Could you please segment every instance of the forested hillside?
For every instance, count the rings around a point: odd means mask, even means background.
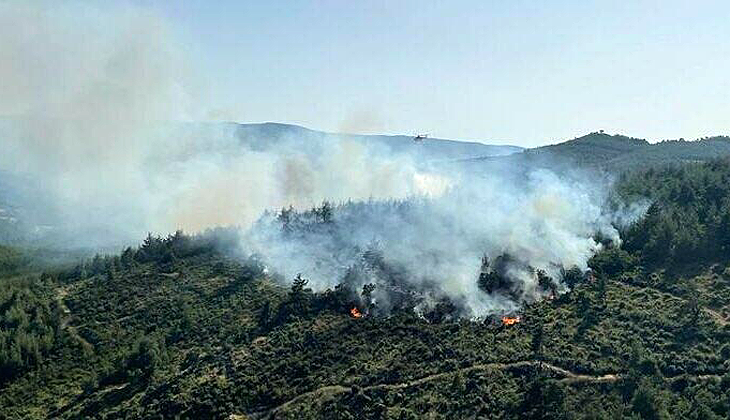
[[[612,173],[619,173],[647,168],[696,162],[707,162],[723,156],[730,156],[730,137],[724,136],[708,137],[691,141],[680,140],[668,140],[652,143],[645,140],[621,135],[611,135],[601,132],[595,132],[575,139],[552,145],[530,149],[507,156],[488,157],[467,160],[468,167],[477,170],[481,167],[500,167],[533,168],[537,167],[571,169],[577,167],[602,170]]]
[[[696,163],[646,170],[623,175],[618,184],[618,194],[629,200],[641,197],[649,197],[653,200],[645,217],[626,233],[625,249],[640,254],[645,264],[651,266],[668,266],[672,268],[679,268],[702,261],[724,259],[730,255],[730,174],[728,167],[730,160],[726,158],[705,164]]]
[[[730,420],[730,59],[730,1],[662,2],[390,1],[98,1],[0,0],[0,420],[479,420],[673,420]]]
[[[623,246],[607,248],[591,260],[592,274],[585,276],[567,271],[559,280],[571,286],[566,293],[524,306],[505,323],[499,315],[475,321],[451,316],[457,308],[445,300],[425,311],[413,311],[419,300],[404,297],[387,315],[370,312],[363,297],[373,292],[372,288],[354,289],[346,282],[325,292],[313,293],[305,278],[278,279],[256,259],[243,259],[233,252],[238,242],[233,231],[219,231],[191,237],[178,233],[165,238],[150,236],[137,248],[129,248],[117,255],[100,256],[67,268],[33,269],[21,251],[2,248],[3,286],[0,298],[0,418],[397,418],[563,418],[721,419],[730,417],[730,229],[730,161],[725,159],[634,172],[622,176],[615,188],[616,198],[642,198],[652,203],[645,217],[622,231]],[[305,224],[286,224],[287,229],[316,229],[316,223],[329,223],[323,206],[304,216]],[[378,254],[364,253],[365,264],[380,264]]]

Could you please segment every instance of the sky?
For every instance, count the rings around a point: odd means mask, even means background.
[[[275,121],[293,123],[324,131],[403,134],[428,133],[436,137],[533,146],[553,143],[601,129],[653,140],[684,137],[688,139],[730,133],[730,1],[717,1],[524,1],[520,0],[500,1],[261,1],[131,0],[135,6],[148,9],[165,20],[201,79],[206,105],[202,119],[246,122]]]

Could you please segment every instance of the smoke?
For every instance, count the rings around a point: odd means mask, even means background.
[[[44,206],[48,210],[33,222],[80,233],[89,230],[103,230],[113,234],[121,234],[120,225],[145,227],[146,213],[154,202],[156,192],[147,188],[147,174],[143,164],[163,132],[156,122],[184,118],[186,105],[190,97],[183,87],[193,86],[180,52],[163,20],[145,10],[126,5],[113,6],[102,9],[84,3],[40,2],[3,2],[0,6],[0,99],[3,151],[0,155],[0,170],[40,184],[41,190],[26,196],[20,205],[26,209]],[[92,238],[77,238],[81,243]],[[109,240],[108,233],[98,236]]]
[[[601,246],[593,238],[597,235],[619,241],[614,223],[632,219],[628,209],[608,210],[608,184],[581,176],[557,175],[546,170],[518,171],[505,168],[478,173],[459,169],[458,163],[432,166],[416,159],[417,154],[395,153],[387,146],[335,136],[318,137],[277,131],[276,141],[264,130],[253,138],[242,138],[235,124],[207,124],[187,122],[209,113],[200,93],[203,83],[164,19],[146,10],[127,5],[101,9],[79,3],[0,3],[0,106],[2,137],[0,175],[42,187],[24,194],[18,206],[39,226],[46,226],[64,246],[106,246],[138,241],[147,232],[196,231],[215,226],[238,226],[243,230],[242,249],[256,254],[288,280],[300,272],[320,291],[349,277],[356,286],[377,282],[375,298],[384,309],[395,304],[385,290],[405,289],[428,292],[428,299],[450,298],[474,316],[512,309],[520,302],[541,297],[534,270],[539,267],[558,280],[561,268],[576,266],[582,269]],[[501,269],[511,282],[510,290],[488,293],[477,286],[484,256],[493,261],[507,254],[514,258]],[[347,204],[319,213],[307,213],[286,223],[269,210],[312,207],[325,201]]]
[[[309,206],[326,199],[403,197],[421,193],[433,187],[428,177],[419,176],[409,157],[390,157],[387,150],[344,139],[304,141],[294,136],[282,136],[274,147],[269,147],[267,132],[246,143],[238,135],[236,125],[186,123],[210,109],[199,94],[204,81],[195,70],[165,19],[145,9],[126,4],[99,8],[83,3],[13,2],[0,4],[0,108],[3,152],[0,156],[0,172],[43,187],[24,196],[20,206],[26,217],[32,209],[45,209],[32,223],[49,227],[65,245],[100,245],[136,240],[148,231],[163,233],[180,228],[191,232],[218,225],[249,226],[264,210],[288,205]]]
[[[233,126],[202,126],[192,132],[192,126],[178,128],[181,133],[176,136],[175,152],[158,155],[153,185],[157,191],[165,190],[164,214],[158,214],[155,221],[165,229],[178,228],[196,230],[222,225],[250,226],[265,210],[291,206],[307,208],[326,200],[342,201],[352,198],[369,198],[378,199],[437,193],[445,188],[442,181],[421,173],[409,156],[391,156],[386,149],[362,144],[345,138],[304,139],[294,135],[281,137],[275,146],[266,146],[266,138],[261,138],[253,145],[241,141]]]
[[[484,177],[455,171],[451,175],[454,184],[437,194],[405,200],[350,202],[332,208],[330,217],[328,206],[305,213],[287,212],[265,215],[245,236],[243,249],[254,251],[269,265],[289,279],[301,272],[316,290],[330,288],[345,280],[357,289],[369,283],[377,284],[375,298],[381,308],[391,306],[392,288],[420,291],[426,304],[445,297],[460,304],[467,315],[479,317],[498,312],[513,311],[521,302],[537,300],[550,293],[538,286],[537,269],[542,270],[554,279],[558,290],[565,290],[565,285],[560,283],[564,270],[574,267],[584,271],[588,260],[604,246],[593,238],[599,236],[615,244],[621,243],[615,223],[632,217],[625,208],[617,209],[609,205],[609,184],[582,180],[572,176],[559,176],[547,170],[530,171],[516,176],[506,176],[496,172]],[[499,271],[509,284],[504,290],[489,292],[478,286],[484,256],[493,263],[489,271]]]

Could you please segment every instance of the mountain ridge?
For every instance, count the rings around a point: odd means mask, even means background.
[[[612,135],[602,132],[593,132],[567,141],[528,149],[506,156],[486,156],[467,160],[464,164],[494,166],[507,165],[515,167],[563,168],[576,165],[588,169],[597,169],[612,172],[623,172],[650,166],[659,166],[671,164],[709,161],[721,157],[730,156],[730,136],[711,136],[689,141],[683,139],[662,141],[650,144],[647,140],[619,134]]]
[[[686,162],[700,162],[730,155],[730,137],[725,135],[707,136],[693,140],[671,139],[654,142],[624,134],[609,134],[602,131],[591,132],[568,140],[531,148],[502,143],[496,144],[484,142],[434,138],[428,138],[419,143],[414,143],[412,135],[336,133],[321,131],[298,125],[278,122],[246,123],[231,122],[237,126],[238,135],[249,141],[257,135],[280,138],[288,136],[316,137],[323,140],[343,138],[383,145],[395,152],[412,154],[418,158],[434,161],[456,161],[469,165],[480,162],[499,166],[503,165],[523,167],[563,167],[576,164],[587,168],[621,172],[638,168],[645,165],[656,166]]]
[[[297,137],[302,140],[326,140],[348,139],[383,146],[393,152],[412,154],[430,159],[459,159],[482,156],[501,156],[519,152],[525,150],[523,147],[505,144],[494,144],[483,142],[436,138],[427,138],[422,141],[416,142],[413,136],[399,135],[337,133],[315,130],[299,125],[274,122],[266,122],[262,123],[231,123],[236,125],[236,135],[254,149],[267,148],[258,142],[259,138],[266,138],[275,145],[284,140]]]

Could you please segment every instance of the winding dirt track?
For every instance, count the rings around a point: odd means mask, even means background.
[[[562,377],[558,381],[566,383],[600,383],[613,382],[619,379],[620,375],[616,374],[598,375],[600,376],[578,374],[548,363],[528,360],[509,363],[495,363],[479,364],[457,370],[430,375],[419,379],[395,384],[380,384],[360,388],[362,392],[403,389],[424,384],[433,381],[454,376],[458,374],[465,374],[482,370],[497,369],[514,369],[530,367],[539,367],[544,370],[550,371]],[[247,417],[254,419],[275,418],[276,414],[283,411],[296,404],[303,401],[327,398],[353,391],[352,387],[333,385],[319,388],[302,394],[268,411],[251,413]]]
[[[723,317],[723,315],[716,311],[708,308],[703,308],[702,311],[709,315],[712,318],[719,324],[722,326],[728,325],[730,322],[729,320]]]
[[[56,299],[62,314],[62,318],[60,324],[61,329],[64,329],[88,351],[93,352],[94,350],[94,346],[84,339],[78,332],[77,328],[71,324],[72,317],[71,312],[66,304],[65,305],[64,299],[68,294],[68,287],[61,287],[57,289]]]
[[[621,379],[622,375],[617,373],[598,375],[579,374],[549,363],[528,360],[509,363],[495,363],[479,364],[457,370],[430,375],[419,379],[395,384],[380,384],[360,388],[361,392],[374,391],[387,391],[403,389],[424,384],[433,381],[454,376],[458,374],[466,374],[477,371],[493,369],[500,369],[504,370],[531,367],[538,367],[544,371],[550,371],[561,377],[558,381],[567,384],[592,383],[610,383]],[[353,391],[352,387],[336,385],[322,387],[299,395],[288,401],[272,409],[260,412],[250,413],[244,418],[255,419],[271,419],[276,418],[276,414],[285,411],[300,402],[329,398]],[[677,379],[690,377],[700,380],[721,380],[719,374],[690,375],[684,374],[676,377],[668,377],[664,379],[672,381]],[[237,418],[234,414],[231,418]]]

